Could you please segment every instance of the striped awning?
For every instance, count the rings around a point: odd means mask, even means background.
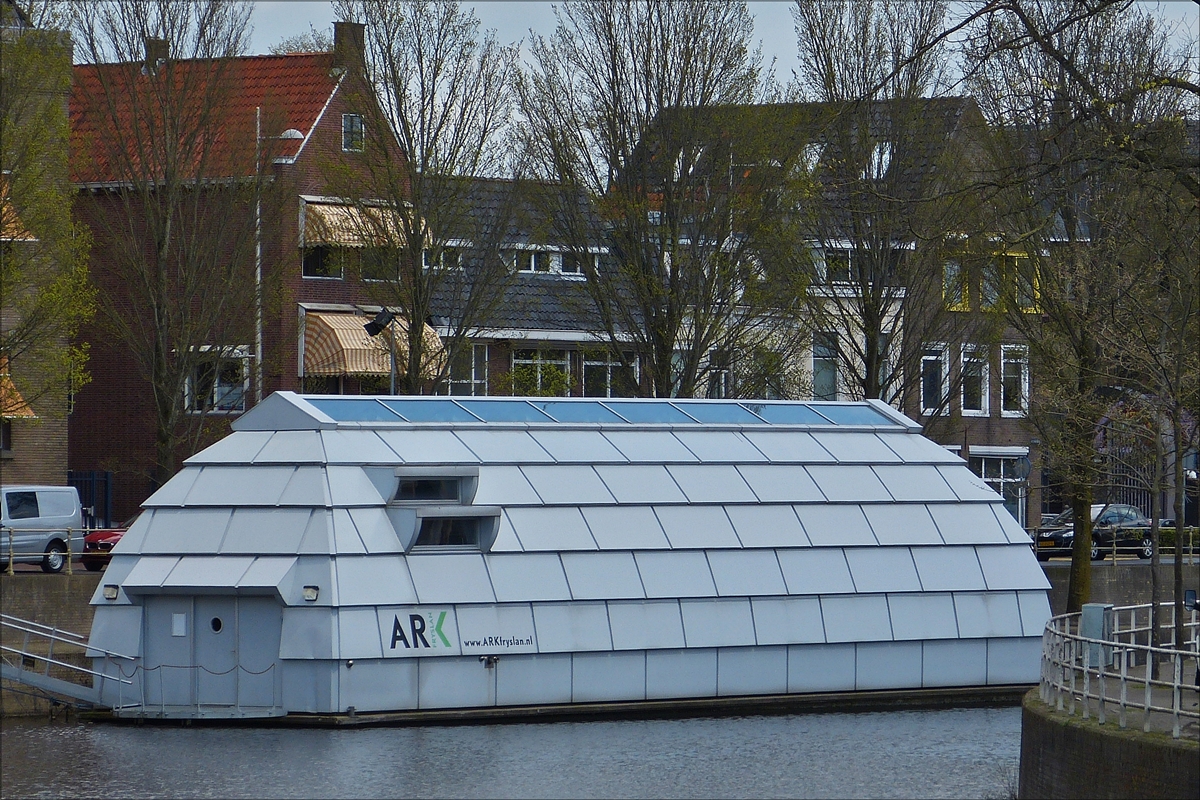
[[[304,207],[304,222],[303,239],[306,246],[322,245],[345,247],[355,247],[397,245],[405,240],[403,220],[397,211],[387,208],[338,204],[305,202]]]
[[[310,376],[389,375],[391,367],[387,334],[371,337],[363,327],[372,317],[359,314],[307,312],[305,316],[304,372]],[[423,333],[426,350],[433,356],[426,361],[427,377],[435,378],[445,357],[440,337],[433,328],[425,324]],[[397,317],[390,326],[395,342],[398,374],[403,374],[407,364],[407,320]]]

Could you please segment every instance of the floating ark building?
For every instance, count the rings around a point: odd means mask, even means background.
[[[921,436],[917,425],[883,403],[305,396],[280,391],[241,417],[231,435],[200,453],[145,503],[145,511],[121,541],[96,594],[90,645],[102,698],[121,715],[218,718],[493,707],[1035,683],[1038,677],[1048,586],[1025,533],[1004,509],[1001,499],[956,456]]]

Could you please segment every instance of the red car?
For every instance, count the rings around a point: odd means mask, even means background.
[[[84,537],[84,551],[81,558],[82,565],[89,571],[98,571],[106,567],[111,559],[111,550],[120,540],[126,531],[137,519],[136,515],[115,528],[93,530]]]

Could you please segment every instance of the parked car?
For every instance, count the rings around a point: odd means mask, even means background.
[[[1090,507],[1093,525],[1090,558],[1095,561],[1102,559],[1113,552],[1113,544],[1115,539],[1117,553],[1135,553],[1142,558],[1150,558],[1154,552],[1150,533],[1151,521],[1134,506],[1122,504],[1095,504]],[[1055,555],[1071,555],[1074,535],[1072,510],[1068,509],[1055,517],[1051,522],[1038,530],[1036,534],[1036,554],[1039,561],[1045,561]]]
[[[40,562],[43,572],[59,573],[66,564],[69,540],[71,552],[78,553],[82,551],[84,534],[79,496],[75,487],[57,486],[14,486],[0,486],[0,567],[7,568],[10,555],[14,562]]]
[[[81,559],[84,567],[90,571],[98,571],[105,568],[111,560],[111,551],[128,529],[136,520],[139,515],[135,515],[117,527],[91,530],[84,538],[84,547]]]

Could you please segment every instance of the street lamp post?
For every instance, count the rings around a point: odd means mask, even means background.
[[[368,335],[375,336],[387,329],[394,320],[396,316],[385,308],[380,310],[372,320],[363,326]],[[393,331],[388,331],[388,335],[390,358],[390,395],[396,395],[396,360],[394,336]]]
[[[255,372],[254,376],[256,404],[262,401],[263,387],[263,306],[262,277],[262,234],[261,201],[261,146],[264,139],[281,140],[298,140],[304,138],[303,132],[291,127],[278,136],[263,136],[261,129],[261,106],[256,106],[255,173]]]

